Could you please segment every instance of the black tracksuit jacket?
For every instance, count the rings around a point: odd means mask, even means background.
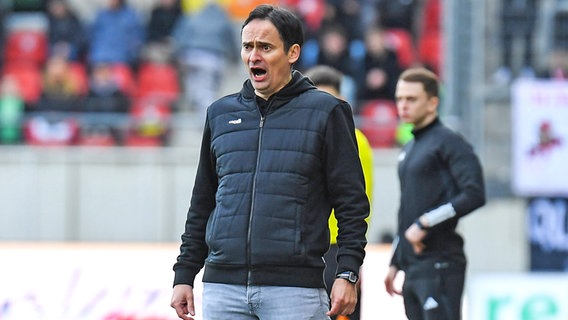
[[[398,216],[398,240],[391,263],[406,272],[407,277],[431,276],[435,269],[442,263],[452,272],[465,273],[466,259],[463,248],[463,238],[455,231],[460,218],[485,204],[485,191],[481,165],[470,144],[459,135],[443,125],[437,118],[431,124],[414,132],[414,138],[401,151],[398,170],[401,192],[400,206]],[[404,236],[405,231],[419,216],[446,203],[451,203],[456,212],[455,216],[432,227],[424,240],[425,250],[420,254],[415,254],[411,246]]]
[[[324,254],[329,248],[328,218],[333,207],[339,223],[338,271],[358,271],[363,261],[367,226],[365,219],[369,213],[369,203],[365,193],[364,179],[357,150],[352,113],[349,104],[315,88],[311,82],[297,71],[293,71],[292,81],[268,100],[262,114],[252,84],[247,80],[240,92],[220,99],[209,107],[202,142],[199,164],[179,255],[174,267],[175,275],[174,284],[192,284],[197,273],[205,265],[203,281],[228,284],[289,286],[323,288]]]

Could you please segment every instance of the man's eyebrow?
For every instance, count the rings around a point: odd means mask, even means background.
[[[251,45],[255,44],[259,46],[272,46],[272,44],[268,42],[259,41],[255,40],[251,40],[253,41],[243,41],[243,45]]]

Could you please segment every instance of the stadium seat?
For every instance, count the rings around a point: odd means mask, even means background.
[[[2,73],[2,77],[11,77],[16,81],[21,96],[26,104],[33,105],[38,102],[42,92],[42,78],[41,69],[34,64],[24,63],[17,63],[13,62],[6,65]]]
[[[131,109],[129,114],[130,120],[130,127],[128,128],[124,145],[129,146],[162,146],[170,132],[170,123],[171,111],[169,105],[165,100],[147,99],[138,99]]]
[[[421,21],[421,34],[417,40],[418,44],[418,59],[427,67],[438,74],[441,72],[441,66],[443,53],[442,48],[441,9],[442,11],[440,0],[427,0],[425,4],[423,17]]]
[[[131,97],[135,97],[137,91],[136,80],[133,71],[129,65],[120,63],[112,64],[112,69],[119,86],[123,92],[127,95]]]
[[[390,100],[378,99],[369,101],[363,104],[360,114],[361,118],[360,121],[359,128],[365,135],[373,148],[390,148],[396,146],[396,132],[398,124],[398,117],[395,103]]]
[[[8,33],[5,48],[4,57],[6,63],[21,62],[28,62],[40,66],[45,62],[48,50],[47,37],[44,31],[34,30],[20,29],[22,30],[15,30]]]
[[[70,69],[73,76],[79,84],[81,94],[85,95],[88,93],[89,87],[88,89],[89,83],[88,74],[86,68],[84,64],[79,62],[72,62],[70,65]]]
[[[385,30],[385,38],[389,46],[394,50],[397,55],[400,64],[402,68],[407,68],[413,65],[416,61],[416,50],[411,34],[407,31],[403,29],[390,28]]]
[[[441,28],[441,12],[442,8],[440,0],[426,0],[426,3],[424,5],[424,13],[422,16],[421,26],[422,24],[421,32],[424,33],[436,32],[440,32]]]
[[[176,100],[179,96],[180,92],[177,70],[170,64],[152,63],[148,62],[140,66],[137,77],[138,99],[154,98],[163,99],[169,103]]]
[[[426,66],[439,75],[442,61],[442,38],[440,34],[435,32],[430,32],[423,35],[419,40],[419,45],[418,50],[419,60]]]

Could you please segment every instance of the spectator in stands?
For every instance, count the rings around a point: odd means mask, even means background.
[[[341,25],[337,24],[324,26],[319,35],[319,52],[317,60],[317,64],[330,66],[336,69],[346,75],[352,77],[356,71],[350,58],[349,45],[349,41],[347,33]]]
[[[503,44],[501,58],[501,65],[495,73],[493,77],[496,82],[506,84],[515,76],[531,77],[534,76],[534,70],[532,58],[533,39],[538,11],[538,4],[539,0],[502,0],[500,16],[501,20],[501,43]],[[521,66],[519,73],[513,65],[513,56],[516,40],[521,40],[523,48]]]
[[[42,93],[37,105],[37,111],[76,111],[82,94],[79,80],[75,76],[71,69],[70,64],[65,54],[56,54],[49,57],[44,69],[42,81]]]
[[[144,38],[144,28],[139,17],[135,11],[127,4],[126,0],[107,0],[107,6],[96,13],[93,25],[91,26],[88,61],[91,66],[101,63],[114,63],[127,64],[131,66],[136,66],[141,48]]]
[[[238,62],[239,56],[239,49],[238,38],[230,17],[221,5],[212,0],[191,16],[185,15],[176,25],[174,29],[175,53],[177,59],[182,68],[183,83],[185,99],[190,108],[195,108],[203,117],[207,107],[218,98],[222,77],[228,64]]]
[[[159,0],[152,9],[149,21],[146,27],[146,43],[144,51],[144,59],[159,62],[167,62],[171,58],[172,52],[172,36],[174,27],[178,20],[182,14],[180,0]]]
[[[58,53],[50,56],[46,62],[42,75],[41,90],[41,95],[33,111],[38,111],[25,122],[24,127],[25,139],[27,144],[52,145],[69,145],[75,143],[78,136],[78,124],[77,120],[67,115],[66,112],[77,111],[81,103],[82,93],[81,82],[72,71],[70,63],[65,53]]]
[[[359,100],[389,99],[394,101],[394,95],[398,78],[401,72],[401,69],[395,52],[388,48],[382,29],[376,26],[368,29],[365,35],[365,55],[361,72],[358,80],[359,86]]]
[[[316,65],[325,65],[330,66],[339,71],[344,75],[344,79],[342,83],[342,93],[345,99],[354,106],[357,93],[355,82],[356,76],[361,67],[361,61],[352,59],[350,51],[348,35],[343,27],[337,24],[334,24],[323,27],[318,38],[318,53],[316,61]]]
[[[379,25],[386,29],[403,29],[411,35],[414,41],[416,41],[416,28],[415,24],[417,20],[416,17],[420,0],[378,0],[377,11]]]
[[[362,10],[361,0],[327,0],[325,3],[325,14],[323,22],[323,27],[337,24],[342,26],[346,32],[346,35],[349,41],[363,38],[363,31],[366,27],[363,23],[361,8]]]
[[[146,41],[153,42],[168,42],[172,34],[175,24],[182,13],[181,10],[181,6],[179,0],[159,0],[156,5],[152,9],[146,31]]]
[[[127,112],[130,106],[130,102],[128,97],[121,89],[114,75],[111,64],[105,63],[99,63],[92,68],[89,84],[89,89],[85,103],[83,105],[84,111],[91,112],[100,112],[123,113]]]
[[[87,41],[84,26],[78,17],[69,6],[66,0],[51,0],[48,5],[47,15],[48,21],[48,32],[49,54],[63,54],[69,59],[74,61],[81,58]]]

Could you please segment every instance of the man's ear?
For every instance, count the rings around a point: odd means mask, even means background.
[[[428,104],[429,104],[428,108],[432,111],[437,111],[438,106],[439,108],[439,104],[440,100],[439,97],[437,97],[433,96],[428,99]]]
[[[288,60],[290,64],[294,64],[295,63],[299,60],[301,48],[300,45],[296,44],[293,44],[288,51]]]

